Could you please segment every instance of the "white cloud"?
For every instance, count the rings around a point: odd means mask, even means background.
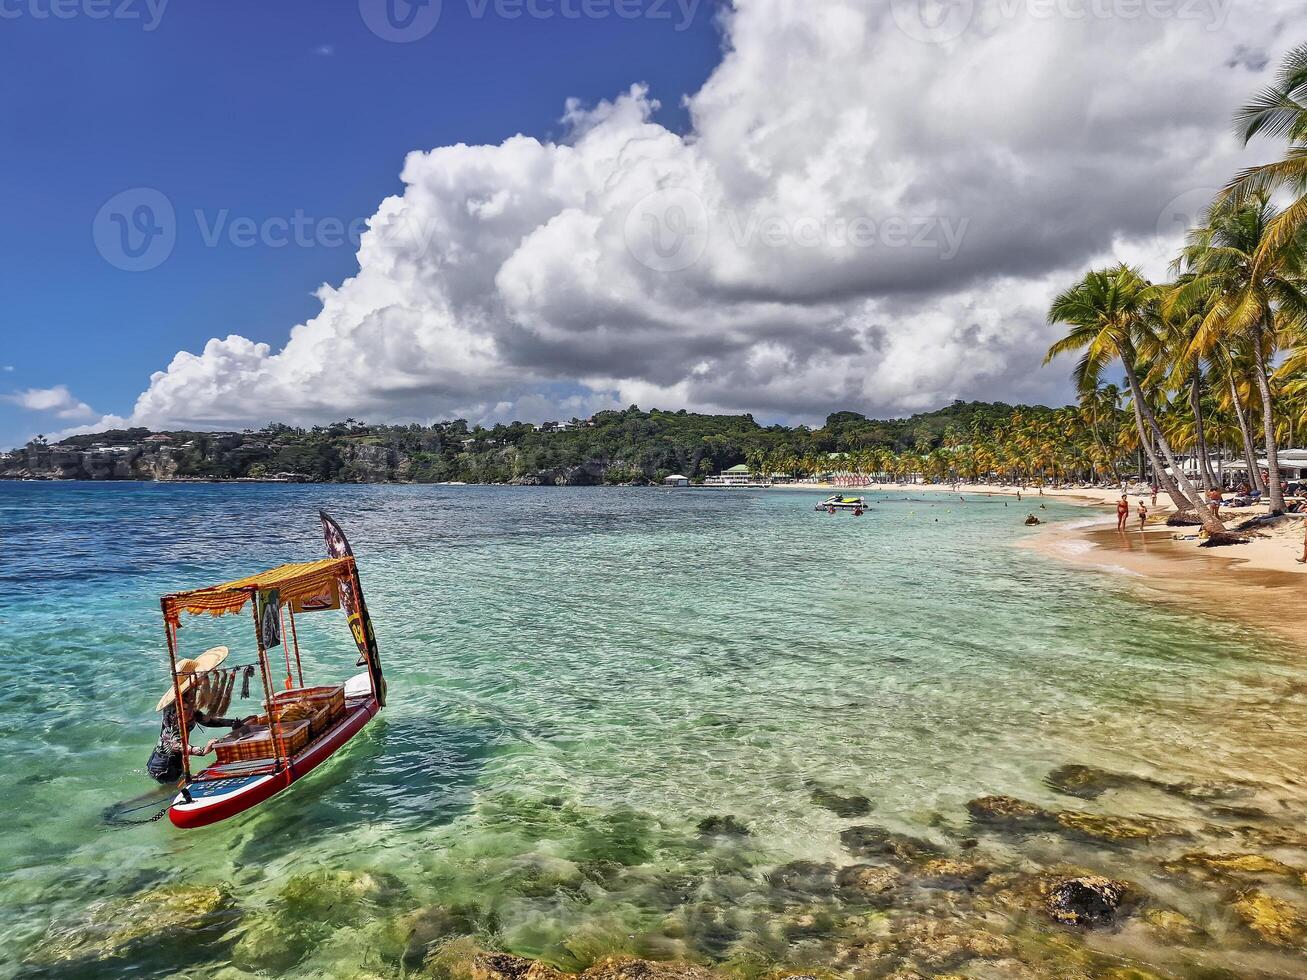
[[[51,414],[56,418],[70,420],[83,420],[96,418],[98,414],[90,406],[76,398],[65,385],[57,385],[50,388],[31,388],[19,391],[0,397],[28,411]]]
[[[903,15],[913,4],[865,0],[823,0],[819,14],[802,0],[738,0],[724,23],[728,44],[720,66],[688,103],[693,128],[683,137],[651,121],[656,104],[642,85],[591,109],[569,100],[564,117],[569,136],[556,144],[518,135],[498,145],[444,147],[409,154],[403,167],[404,194],[383,200],[360,245],[356,276],[320,290],[321,313],[293,329],[281,349],[235,335],[209,341],[200,354],[178,353],[135,403],[131,424],[226,427],[277,420],[558,417],[576,406],[622,404],[757,411],[768,417],[818,418],[833,407],[904,413],[963,396],[1055,401],[1068,396],[1064,368],[1038,366],[1051,338],[1044,316],[1050,296],[1091,263],[1128,255],[1161,276],[1190,209],[1250,158],[1230,137],[1230,114],[1266,80],[1286,46],[1302,38],[1307,9],[1295,0],[1236,0],[1226,9],[1185,3],[1066,5],[977,0],[972,22],[948,43],[928,43]]]

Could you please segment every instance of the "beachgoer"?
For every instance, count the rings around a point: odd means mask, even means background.
[[[1147,507],[1141,499],[1138,508],[1138,513],[1141,533],[1143,531],[1147,517]]]
[[[1117,505],[1117,512],[1118,530],[1125,531],[1126,522],[1128,518],[1130,509],[1126,495],[1123,493]]]
[[[147,773],[159,783],[175,783],[182,774],[182,724],[188,734],[197,725],[234,729],[254,721],[255,717],[239,720],[211,717],[196,708],[194,687],[197,677],[216,668],[227,657],[227,647],[217,647],[196,658],[185,658],[176,662],[182,693],[182,704],[180,710],[175,702],[175,690],[170,688],[160,701],[156,709],[164,712],[159,740],[146,765]],[[202,746],[187,745],[188,755],[203,756],[212,751],[214,739]]]
[[[1155,509],[1157,505],[1157,496],[1160,488],[1155,484],[1151,488],[1151,504]]]
[[[1307,530],[1304,531],[1304,544],[1302,557],[1298,558],[1297,562],[1301,564],[1307,564]],[[1307,526],[1307,522],[1304,522],[1306,528]]]
[[[1223,502],[1221,491],[1214,487],[1208,493],[1208,500],[1213,512],[1213,516],[1219,519],[1220,515],[1220,508]]]

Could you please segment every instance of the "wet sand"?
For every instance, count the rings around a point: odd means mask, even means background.
[[[1123,532],[1116,530],[1114,518],[1108,517],[1102,524],[1062,526],[1052,525],[1026,542],[1031,548],[1062,560],[1120,574],[1127,586],[1159,600],[1191,610],[1201,609],[1234,616],[1241,622],[1267,628],[1300,649],[1307,650],[1307,638],[1298,619],[1307,579],[1302,573],[1277,567],[1265,557],[1268,550],[1274,559],[1283,548],[1270,541],[1216,549],[1198,548],[1193,537],[1197,528],[1174,528],[1161,523],[1150,524],[1141,534],[1136,521]],[[1301,530],[1302,522],[1295,522],[1293,528]]]

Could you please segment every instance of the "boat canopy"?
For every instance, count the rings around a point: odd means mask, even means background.
[[[165,618],[175,626],[180,625],[180,613],[194,614],[207,613],[216,616],[239,613],[255,592],[274,588],[279,590],[281,602],[312,597],[331,589],[343,575],[351,575],[354,565],[354,557],[347,556],[300,563],[284,564],[269,570],[217,585],[164,596],[162,602]]]

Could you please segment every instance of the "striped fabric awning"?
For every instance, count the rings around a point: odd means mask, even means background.
[[[274,588],[279,589],[281,602],[312,597],[330,589],[340,576],[351,573],[354,563],[353,557],[329,558],[310,562],[285,564],[269,570],[218,585],[164,596],[162,601],[165,618],[175,625],[180,625],[180,614],[184,612],[192,614],[208,613],[215,616],[240,612],[255,591]]]

